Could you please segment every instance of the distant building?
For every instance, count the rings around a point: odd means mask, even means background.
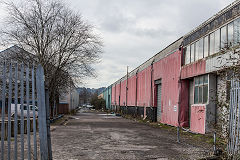
[[[73,87],[71,87],[68,92],[64,93],[61,94],[59,98],[59,104],[58,113],[61,114],[65,114],[70,113],[70,112],[78,107],[79,107],[79,94],[77,90],[77,88]]]
[[[100,99],[104,97],[103,93],[101,93],[98,95],[98,99]]]

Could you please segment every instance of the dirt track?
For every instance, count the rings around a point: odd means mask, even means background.
[[[128,159],[132,160],[137,159],[156,159],[160,160],[165,159],[198,159],[206,156],[209,150],[182,142],[183,143],[176,143],[176,134],[160,128],[154,128],[150,126],[119,117],[103,113],[86,111],[80,111],[79,113],[61,125],[53,126],[53,129],[51,133],[52,141],[53,158],[56,159],[96,159],[98,160],[103,159]]]

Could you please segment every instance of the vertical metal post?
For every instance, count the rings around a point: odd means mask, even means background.
[[[21,126],[21,159],[24,160],[24,105],[23,107],[24,99],[24,66],[25,65],[21,64],[21,89],[20,93],[21,97],[21,103],[20,107],[21,111],[21,124],[20,122]]]
[[[3,160],[4,158],[4,148],[5,132],[5,102],[6,94],[5,96],[6,88],[6,62],[4,62],[3,69],[2,84],[3,82],[2,91],[2,116],[1,131],[1,159]]]
[[[213,150],[214,150],[214,154],[216,154],[216,133],[215,131],[213,135],[214,141],[213,139],[214,143]]]
[[[45,89],[45,95],[46,101],[45,99],[46,105],[46,114],[47,130],[47,134],[48,150],[48,156],[49,160],[52,160],[52,153],[51,142],[50,127],[50,118],[49,109],[50,111],[49,104],[49,93],[48,89]]]
[[[41,158],[43,160],[47,160],[48,158],[48,149],[47,134],[47,128],[46,115],[46,111],[45,94],[44,76],[44,71],[42,66],[40,65],[38,65],[36,72],[36,76],[37,76],[36,80],[37,94],[37,104],[39,107],[38,117],[39,127],[40,146],[40,150]]]
[[[29,98],[29,64],[26,69],[26,93],[27,109],[27,136],[28,152],[28,159],[30,160],[31,158],[31,146],[30,131],[30,113]]]
[[[230,103],[229,118],[229,139],[227,148],[228,152],[228,154],[231,154],[231,145],[232,131],[232,114],[233,106],[232,108],[233,104],[233,90],[232,92],[233,88],[232,90],[233,86],[233,80],[231,80],[231,84],[230,95]]]
[[[15,84],[14,82],[15,86],[15,99],[14,101],[15,105],[14,120],[14,142],[15,140],[14,149],[14,159],[17,160],[17,156],[18,150],[17,141],[18,125],[18,107],[17,109],[18,101],[18,65],[16,62],[15,67]]]
[[[35,100],[35,78],[34,67],[33,65],[32,72],[32,97],[33,113],[33,139],[34,151],[34,155],[33,153],[34,160],[38,159],[37,158],[37,147],[36,134],[37,130],[36,132],[36,115]]]
[[[180,127],[178,125],[177,130],[177,143],[180,143]]]
[[[239,81],[237,83],[237,101],[236,105],[238,110],[237,113],[238,113],[237,120],[238,118],[236,129],[237,129],[236,133],[237,131],[236,138],[235,153],[238,153],[239,137],[239,130],[240,116],[240,99],[239,95],[240,97]]]
[[[9,83],[8,90],[8,160],[12,159],[11,158],[11,153],[10,155],[11,151],[11,110],[12,94],[12,64],[10,61],[9,70],[9,75],[8,79]]]

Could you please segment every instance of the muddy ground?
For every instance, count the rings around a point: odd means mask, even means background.
[[[106,160],[127,159],[131,160],[138,159],[159,159],[157,160],[174,159],[182,160],[191,159],[199,159],[208,156],[212,150],[208,146],[196,145],[190,142],[191,140],[182,139],[180,144],[176,142],[176,133],[168,130],[157,127],[153,127],[148,125],[131,120],[122,118],[122,117],[111,115],[101,112],[81,110],[69,119],[56,125],[52,126],[51,130],[53,157],[55,159],[76,159],[83,160],[94,159],[99,160],[108,159]]]

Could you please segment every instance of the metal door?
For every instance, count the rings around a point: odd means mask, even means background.
[[[161,113],[162,111],[161,106],[162,108],[161,103],[161,98],[162,92],[161,94],[162,90],[162,86],[161,83],[157,85],[157,121],[160,122],[161,118]]]

